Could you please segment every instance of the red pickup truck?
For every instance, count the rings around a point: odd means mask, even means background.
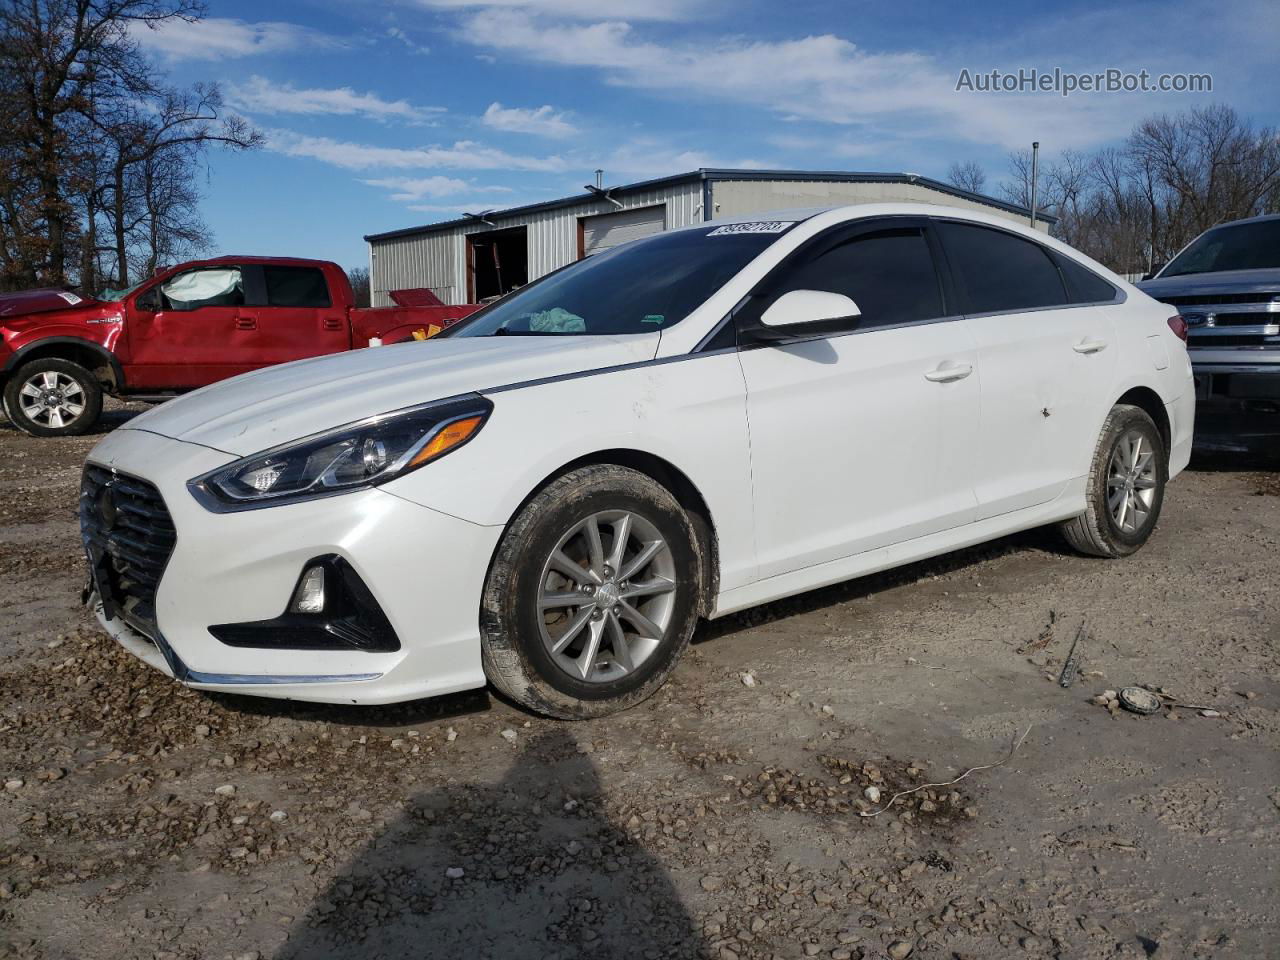
[[[0,375],[5,413],[16,427],[35,437],[82,434],[98,420],[104,394],[132,399],[158,400],[260,367],[369,346],[427,336],[478,309],[478,305],[356,308],[346,273],[334,263],[307,259],[230,256],[184,263],[156,274],[112,299],[94,299],[59,290],[38,290],[0,296]]]

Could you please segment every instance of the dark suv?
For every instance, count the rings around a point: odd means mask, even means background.
[[[1200,235],[1151,279],[1137,285],[1150,296],[1177,307],[1189,326],[1188,349],[1193,364],[1197,393],[1196,446],[1205,449],[1271,451],[1280,448],[1280,215],[1268,215],[1218,225]]]

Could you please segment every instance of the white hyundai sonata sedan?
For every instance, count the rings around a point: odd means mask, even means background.
[[[632,242],[543,277],[431,340],[297,362],[224,381],[139,416],[98,443],[85,467],[79,515],[91,572],[87,596],[105,630],[136,655],[190,687],[317,701],[374,705],[492,685],[533,710],[563,718],[597,716],[638,703],[664,683],[699,621],[1043,524],[1059,524],[1072,546],[1114,559],[1141,548],[1157,523],[1166,484],[1188,462],[1195,400],[1181,319],[1101,266],[1049,237],[982,213],[913,204],[883,204],[710,222]]]

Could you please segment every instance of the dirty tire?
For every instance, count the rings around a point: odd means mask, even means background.
[[[535,712],[561,719],[588,719],[607,715],[638,705],[662,686],[689,642],[698,619],[702,581],[698,542],[687,514],[667,489],[643,473],[617,465],[593,465],[575,469],[555,480],[522,507],[500,541],[486,580],[481,609],[482,661],[487,678],[504,695]],[[591,683],[572,677],[553,661],[543,642],[537,605],[544,565],[560,538],[579,522],[597,512],[623,509],[639,515],[658,529],[673,555],[677,580],[670,621],[658,646],[630,673],[613,681]]]
[[[1112,408],[1103,425],[1091,463],[1086,488],[1087,512],[1061,524],[1060,528],[1067,542],[1076,550],[1087,555],[1109,558],[1117,558],[1131,555],[1143,546],[1158,522],[1168,476],[1168,456],[1164,441],[1154,422],[1146,412],[1135,406],[1119,404]],[[1147,516],[1135,531],[1121,530],[1108,506],[1108,471],[1112,456],[1121,440],[1133,431],[1139,432],[1155,453],[1155,477],[1154,498]]]
[[[79,364],[59,358],[43,358],[28,362],[13,372],[5,383],[3,392],[4,410],[13,425],[23,432],[36,437],[70,436],[83,434],[97,422],[101,412],[103,400],[102,389],[94,373]],[[81,409],[74,417],[57,426],[32,419],[23,408],[20,398],[22,388],[36,376],[48,374],[58,378],[62,382],[73,381],[80,393],[76,403]]]

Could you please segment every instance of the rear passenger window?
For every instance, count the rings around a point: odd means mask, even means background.
[[[1036,243],[997,229],[947,221],[938,224],[965,313],[974,314],[1014,311],[1065,305],[1069,302],[1061,275],[1046,249]]]
[[[1115,299],[1117,291],[1113,285],[1087,268],[1068,257],[1055,252],[1055,258],[1060,267],[1067,286],[1067,290],[1072,303],[1092,303],[1109,302]]]
[[[823,250],[789,270],[783,287],[776,295],[801,288],[844,294],[854,300],[861,312],[860,328],[910,323],[941,317],[944,313],[939,284],[930,250],[921,230],[917,228],[900,228],[863,234]]]
[[[287,266],[267,266],[263,268],[264,272],[268,306],[281,307],[327,307],[331,305],[327,284],[322,271],[318,268]]]

